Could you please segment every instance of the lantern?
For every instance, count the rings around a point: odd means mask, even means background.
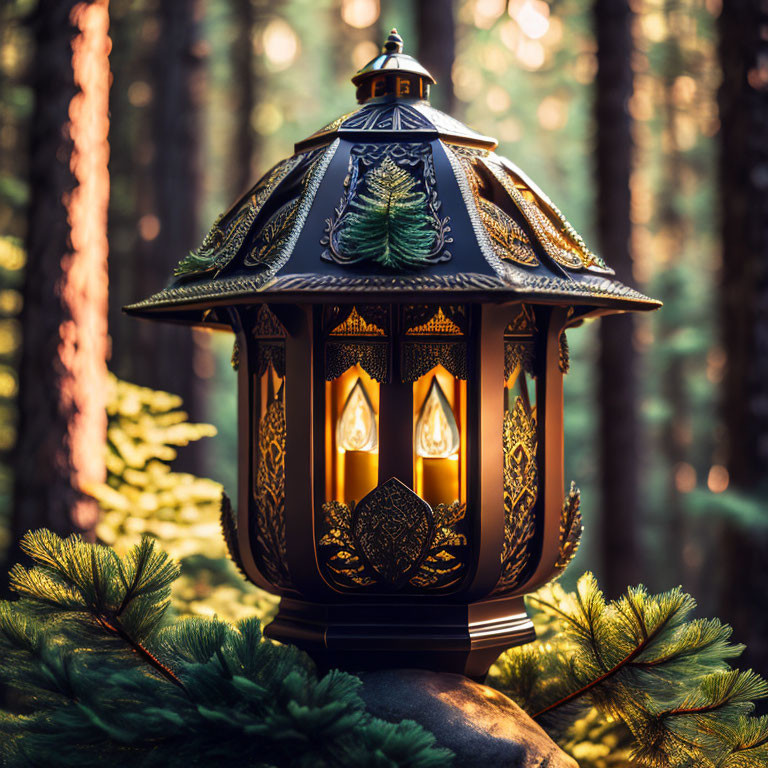
[[[581,530],[577,494],[563,492],[563,376],[569,366],[564,331],[590,317],[613,312],[656,308],[658,303],[615,281],[608,266],[588,248],[557,208],[516,165],[494,153],[496,142],[429,106],[430,73],[402,50],[402,40],[393,29],[381,53],[353,78],[361,106],[296,145],[294,155],[279,163],[218,220],[198,250],[180,261],[172,286],[127,309],[136,315],[235,331],[239,373],[239,482],[237,514],[224,511],[223,522],[233,555],[250,581],[281,596],[279,612],[265,634],[304,648],[326,667],[418,666],[482,676],[503,649],[534,639],[522,597],[560,574],[574,552]]]

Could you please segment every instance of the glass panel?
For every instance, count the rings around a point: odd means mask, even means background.
[[[326,422],[325,429],[326,469],[326,499],[346,503],[353,501],[358,502],[378,484],[378,440],[379,384],[370,377],[360,365],[356,364],[332,381],[326,383]]]
[[[466,383],[449,373],[442,365],[437,365],[413,383],[414,422],[414,488],[417,494],[432,506],[466,500]]]

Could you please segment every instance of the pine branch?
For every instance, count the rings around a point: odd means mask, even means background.
[[[62,540],[46,532],[32,537],[25,543],[37,566],[16,573],[23,598],[13,603],[0,603],[0,676],[14,686],[23,698],[24,714],[0,713],[0,763],[7,768],[27,768],[30,764],[78,768],[144,765],[222,765],[236,755],[238,764],[255,766],[306,765],[349,767],[372,764],[408,766],[412,768],[448,768],[452,753],[436,746],[434,737],[414,723],[392,724],[370,717],[358,692],[361,681],[337,670],[319,679],[310,660],[294,647],[274,645],[261,637],[258,620],[250,619],[233,626],[217,620],[185,619],[161,629],[159,625],[167,595],[167,557],[147,545],[135,549],[131,557],[116,559],[103,548],[74,539]],[[98,638],[116,636],[122,641],[117,648],[107,648]],[[45,590],[67,586],[64,593]],[[132,660],[139,653],[144,664]]]
[[[729,669],[727,661],[740,653],[743,647],[730,643],[731,628],[715,620],[690,619],[695,602],[679,589],[652,597],[643,587],[631,588],[619,600],[607,603],[590,573],[580,579],[576,593],[568,595],[554,585],[530,598],[538,630],[543,623],[545,642],[535,653],[518,649],[505,654],[495,681],[554,735],[568,742],[577,719],[593,708],[604,718],[622,722],[634,739],[634,758],[641,765],[652,767],[702,766],[757,767],[751,755],[762,755],[766,724],[749,717],[755,700],[768,697],[768,684],[753,673]]]

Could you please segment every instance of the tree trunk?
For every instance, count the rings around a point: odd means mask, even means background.
[[[450,114],[454,114],[456,110],[456,102],[452,78],[452,69],[455,57],[455,25],[453,0],[420,0],[415,6],[418,47],[417,59],[434,77],[437,82],[432,91],[431,101],[434,106]]]
[[[727,355],[723,388],[722,411],[727,444],[727,464],[731,490],[764,498],[768,487],[768,141],[768,80],[764,63],[768,58],[768,39],[760,32],[768,28],[768,4],[763,0],[732,0],[724,1],[718,24],[723,80],[719,94],[720,122],[719,188],[722,232],[721,313],[722,343]],[[768,559],[768,537],[764,532],[733,524],[728,525],[724,545],[727,576],[722,595],[721,617],[733,624],[735,641],[748,644],[743,666],[753,666],[764,675],[768,670],[768,638],[764,621],[768,613],[768,594],[765,588],[765,570]]]
[[[28,259],[24,281],[21,320],[23,343],[19,369],[19,435],[16,453],[14,510],[12,532],[15,542],[29,528],[47,527],[61,534],[80,532],[90,536],[98,515],[96,503],[83,495],[81,488],[104,479],[106,359],[107,263],[106,214],[109,191],[107,130],[108,126],[109,48],[107,2],[78,3],[73,0],[40,0],[33,21],[36,50],[31,73],[35,107],[30,130],[30,195],[27,243]],[[13,547],[11,559],[20,553]]]
[[[639,580],[642,572],[639,530],[639,479],[638,356],[634,345],[635,319],[631,313],[607,318],[600,323],[599,383],[601,516],[602,584],[607,593],[614,596]],[[632,55],[633,45],[631,29],[633,13],[628,0],[594,0],[593,13],[598,49],[595,93],[597,216],[599,247],[621,281],[634,284],[632,273],[630,202],[630,179],[633,147],[628,103],[633,91]]]
[[[198,246],[201,235],[199,222],[200,180],[200,117],[203,83],[203,53],[199,32],[202,4],[197,0],[159,3],[154,16],[145,12],[140,20],[145,32],[136,43],[149,42],[135,58],[121,51],[120,62],[129,67],[116,75],[123,78],[122,93],[138,84],[147,91],[146,106],[135,112],[136,130],[129,167],[122,168],[133,197],[126,202],[114,224],[126,231],[126,222],[133,220],[122,243],[120,258],[113,263],[113,275],[124,278],[115,287],[115,306],[144,298],[167,285],[180,258]],[[197,357],[211,354],[206,348],[197,349],[192,331],[186,327],[130,319],[115,312],[112,316],[112,368],[120,376],[141,385],[178,394],[184,399],[185,409],[198,419],[202,413],[201,381],[196,372],[206,368]],[[180,466],[187,471],[200,472],[200,447],[192,446],[181,453]],[[123,24],[123,46],[134,45],[128,34],[133,27],[128,9]],[[130,112],[119,93],[112,100]]]
[[[251,114],[256,103],[258,82],[255,72],[252,37],[256,14],[256,9],[252,0],[233,0],[233,13],[237,34],[232,47],[232,68],[236,93],[236,123],[233,150],[230,154],[232,183],[228,190],[230,199],[234,201],[248,190],[265,169],[260,169],[256,153],[257,145],[254,128],[251,123]]]

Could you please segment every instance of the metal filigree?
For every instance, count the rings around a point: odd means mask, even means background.
[[[263,376],[271,365],[277,376],[284,379],[285,373],[285,348],[283,342],[278,342],[258,341],[256,344],[256,372],[259,377]]]
[[[388,381],[389,370],[388,361],[388,352],[386,344],[376,344],[341,342],[328,342],[326,346],[325,379],[330,381],[339,377],[352,366],[358,364],[375,380],[381,383]]]
[[[238,371],[240,364],[240,347],[239,342],[237,337],[234,341],[230,362],[231,366],[234,371]]]
[[[283,338],[287,336],[287,332],[282,324],[266,304],[261,304],[258,309],[255,322],[252,329],[253,336],[258,338],[263,337],[279,337]]]
[[[417,268],[449,260],[451,255],[445,246],[452,241],[448,217],[439,217],[441,205],[437,192],[431,145],[422,143],[398,143],[394,144],[357,144],[351,150],[344,194],[332,217],[326,220],[326,230],[321,242],[326,248],[321,258],[344,266],[366,261],[373,261],[385,267],[398,268]]]
[[[363,107],[346,119],[339,127],[343,130],[373,130],[392,131],[415,130],[434,130],[433,126],[426,118],[410,105],[389,102],[384,104],[370,104]]]
[[[532,544],[535,528],[533,512],[537,496],[538,473],[536,459],[537,440],[535,419],[526,406],[522,397],[517,396],[513,410],[505,412],[503,425],[505,534],[501,557],[501,575],[494,592],[511,591],[523,582],[532,556]]]
[[[579,235],[562,214],[550,201],[541,199],[523,179],[513,174],[511,169],[487,158],[483,163],[500,183],[523,215],[549,257],[561,266],[571,270],[579,270],[586,267],[602,271],[606,270],[605,263],[588,249]]]
[[[262,208],[277,187],[296,166],[305,159],[306,155],[296,155],[277,164],[262,178],[245,198],[239,202],[239,207],[219,217],[197,250],[183,259],[173,273],[178,276],[199,274],[222,269],[235,257]]]
[[[322,533],[318,542],[320,560],[327,576],[335,586],[349,588],[370,588],[396,591],[411,588],[421,591],[445,590],[457,585],[467,570],[469,550],[466,535],[461,531],[466,515],[466,505],[458,502],[437,505],[428,515],[430,533],[423,550],[416,551],[424,534],[421,513],[429,510],[429,506],[418,497],[418,504],[408,494],[415,495],[403,485],[407,492],[402,501],[402,509],[409,509],[413,504],[416,511],[401,519],[395,514],[399,522],[393,521],[386,503],[371,510],[369,520],[366,512],[360,520],[361,509],[335,501],[323,504]],[[380,547],[379,536],[384,536],[384,549],[390,553],[380,567],[389,577],[378,571],[362,551],[362,536],[372,538],[367,546]],[[403,533],[412,529],[416,531],[410,539]],[[372,525],[376,532],[367,530]],[[416,566],[410,565],[416,558]],[[404,553],[398,550],[405,546]]]
[[[560,333],[559,342],[559,369],[563,374],[567,374],[570,367],[569,348],[565,331]]]
[[[372,326],[379,331],[371,330],[367,335],[389,335],[389,306],[382,304],[362,304],[358,303],[354,305],[348,304],[336,305],[332,304],[324,306],[322,324],[323,329],[327,334],[330,330],[331,335],[342,335],[340,328],[355,310],[366,326]]]
[[[535,349],[532,340],[528,342],[505,341],[504,345],[505,363],[505,380],[508,380],[519,367],[521,369],[531,376],[536,376],[535,365]]]
[[[441,365],[456,378],[467,381],[468,376],[466,344],[462,342],[409,342],[402,344],[401,353],[401,377],[403,382],[414,382],[437,365]]]
[[[276,398],[268,404],[264,415],[259,424],[259,450],[254,503],[256,544],[255,548],[257,563],[269,581],[277,586],[285,587],[290,585],[290,577],[287,568],[287,559],[285,517],[285,418],[283,402]]]
[[[494,255],[499,267],[498,275],[479,273],[459,273],[446,275],[418,274],[403,276],[347,276],[307,273],[283,275],[275,278],[271,272],[249,275],[239,275],[174,286],[163,290],[144,300],[125,307],[127,312],[146,316],[155,310],[166,310],[207,301],[259,298],[266,301],[267,295],[276,302],[283,293],[351,293],[394,294],[418,291],[461,292],[494,292],[506,296],[513,294],[522,299],[530,297],[558,297],[572,301],[580,299],[591,304],[596,300],[602,305],[628,308],[632,305],[649,309],[660,307],[659,302],[613,280],[581,274],[577,280],[533,274],[520,274],[512,271],[513,265],[503,263]],[[486,237],[485,229],[479,224]]]
[[[505,330],[505,335],[512,336],[516,336],[523,335],[527,336],[535,334],[537,330],[535,315],[531,306],[525,304],[521,304],[518,312],[510,322]]]
[[[352,530],[360,553],[383,581],[395,588],[404,585],[426,555],[434,534],[434,524],[430,506],[409,488],[396,478],[391,478],[366,495],[354,508],[352,518]]]
[[[498,206],[481,195],[475,162],[478,156],[462,152],[459,154],[460,163],[470,187],[474,202],[482,223],[490,239],[491,244],[500,259],[525,266],[538,266],[539,262],[527,234],[517,222]]]
[[[402,310],[403,326],[406,330],[406,335],[462,335],[466,328],[466,311],[464,305],[448,305],[444,306],[426,305],[405,305]]]
[[[384,329],[375,323],[369,322],[359,313],[357,307],[352,307],[351,311],[343,321],[330,332],[330,336],[386,336]]]
[[[555,564],[557,575],[563,572],[576,555],[583,531],[582,516],[580,510],[580,490],[571,482],[570,491],[563,504],[561,512],[558,557]]]
[[[526,266],[537,266],[539,263],[529,239],[520,225],[501,209],[493,203],[478,196],[478,208],[483,223],[500,258],[509,261]]]
[[[270,266],[275,255],[286,242],[295,220],[301,198],[297,197],[281,206],[270,218],[261,230],[244,262],[245,266]]]
[[[368,573],[369,569],[358,553],[356,542],[353,535],[352,522],[352,507],[340,502],[332,501],[323,504],[323,534],[317,543],[323,550],[324,557],[323,562],[328,575],[337,586],[348,587],[367,587],[376,584],[377,580],[374,574]]]
[[[467,548],[468,544],[466,536],[458,530],[466,517],[466,504],[457,501],[449,505],[440,503],[432,511],[434,520],[435,534],[427,554],[416,573],[409,581],[411,586],[423,589],[445,589],[456,585],[462,578],[467,566]]]

